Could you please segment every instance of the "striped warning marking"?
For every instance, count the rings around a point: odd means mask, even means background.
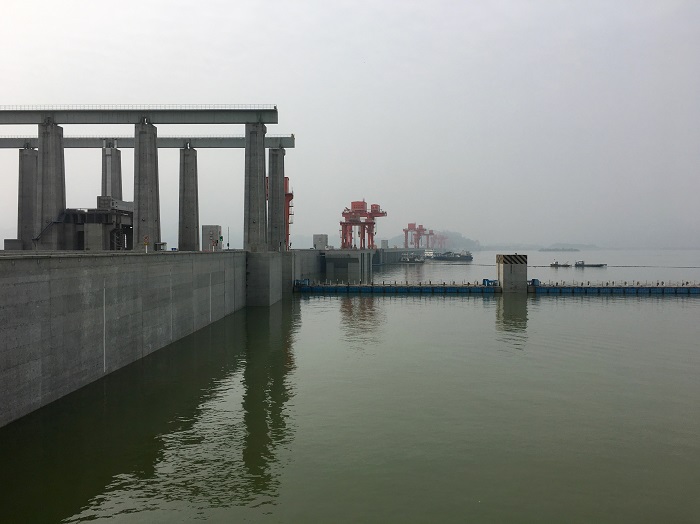
[[[516,254],[512,255],[508,255],[496,254],[496,260],[497,264],[523,264],[527,265],[527,255],[522,255]]]

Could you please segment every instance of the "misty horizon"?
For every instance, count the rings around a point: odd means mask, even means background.
[[[410,221],[437,231],[454,231],[483,245],[594,244],[602,248],[700,248],[700,216],[696,205],[700,159],[700,31],[700,4],[692,1],[548,2],[529,4],[507,0],[479,3],[425,2],[209,2],[196,6],[182,2],[122,2],[117,9],[83,0],[63,4],[39,0],[29,17],[22,3],[10,0],[0,21],[0,68],[6,81],[0,85],[0,104],[277,104],[280,124],[268,125],[268,134],[296,134],[296,148],[287,150],[284,167],[294,193],[292,240],[323,232],[337,248],[342,210],[356,199],[379,204],[389,214],[377,220],[377,241],[398,236]],[[231,230],[231,247],[243,238],[243,150],[198,150],[200,224],[218,224]],[[65,150],[67,207],[94,208],[100,189],[100,150]],[[162,239],[172,248],[177,246],[179,151],[159,150]],[[0,237],[17,238],[18,150],[0,150]],[[243,134],[243,126],[157,125],[159,136]],[[64,126],[64,135],[131,135],[134,126]],[[122,150],[124,200],[133,200],[133,151]],[[37,135],[36,126],[1,126],[0,135]]]

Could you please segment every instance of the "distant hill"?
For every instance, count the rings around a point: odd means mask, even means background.
[[[539,250],[544,251],[571,251],[592,250],[599,249],[596,245],[588,244],[582,244],[560,243],[555,243],[548,246],[544,247]]]

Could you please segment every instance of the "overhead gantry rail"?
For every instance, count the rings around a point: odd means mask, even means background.
[[[136,124],[144,122],[152,124],[274,124],[278,123],[277,105],[159,105],[155,106],[143,105],[71,105],[69,106],[0,106],[0,125],[42,124],[48,122],[59,124]]]
[[[190,251],[199,250],[198,191],[197,148],[245,148],[244,211],[244,249],[254,252],[287,250],[285,239],[269,243],[269,230],[284,231],[284,150],[294,147],[294,136],[268,137],[266,124],[276,124],[278,119],[277,105],[77,105],[73,106],[0,106],[0,125],[38,125],[38,132],[36,137],[6,137],[0,147],[17,148],[19,155],[19,186],[18,237],[7,241],[15,249],[40,249],[56,250],[80,244],[79,240],[68,242],[65,230],[55,227],[48,228],[65,209],[65,148],[102,148],[102,196],[122,200],[121,148],[134,148],[133,248],[146,252],[148,244],[161,245],[158,157],[158,148],[180,148],[180,224],[178,236],[178,249]],[[157,137],[158,124],[244,124],[246,136],[193,136]],[[125,124],[134,126],[134,135],[130,137],[63,137],[64,124]],[[267,186],[277,188],[280,195],[275,208],[279,210],[269,222],[267,215]],[[271,158],[269,184],[266,178],[266,148]],[[102,249],[106,244],[104,230],[95,234],[102,237]]]
[[[245,135],[232,135],[230,136],[194,136],[190,137],[184,136],[169,136],[157,137],[157,148],[183,148],[188,146],[195,149],[218,148],[245,148]],[[91,137],[63,137],[63,148],[93,148],[114,147],[127,149],[134,148],[135,141],[134,136],[113,137],[101,137],[97,136]],[[0,149],[39,148],[39,137],[25,136],[12,136],[4,137],[0,136]],[[295,135],[266,135],[264,146],[271,149],[280,148],[290,149],[295,147]]]

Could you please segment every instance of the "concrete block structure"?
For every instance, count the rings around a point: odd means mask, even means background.
[[[223,243],[222,228],[220,225],[202,225],[202,251],[206,251],[210,252],[215,251],[222,251],[224,242]]]
[[[324,250],[328,248],[328,234],[314,234],[312,238],[313,246],[314,250]]]
[[[517,253],[510,255],[496,254],[497,273],[499,282],[503,293],[515,292],[520,293],[527,293],[527,255],[518,255]]]

